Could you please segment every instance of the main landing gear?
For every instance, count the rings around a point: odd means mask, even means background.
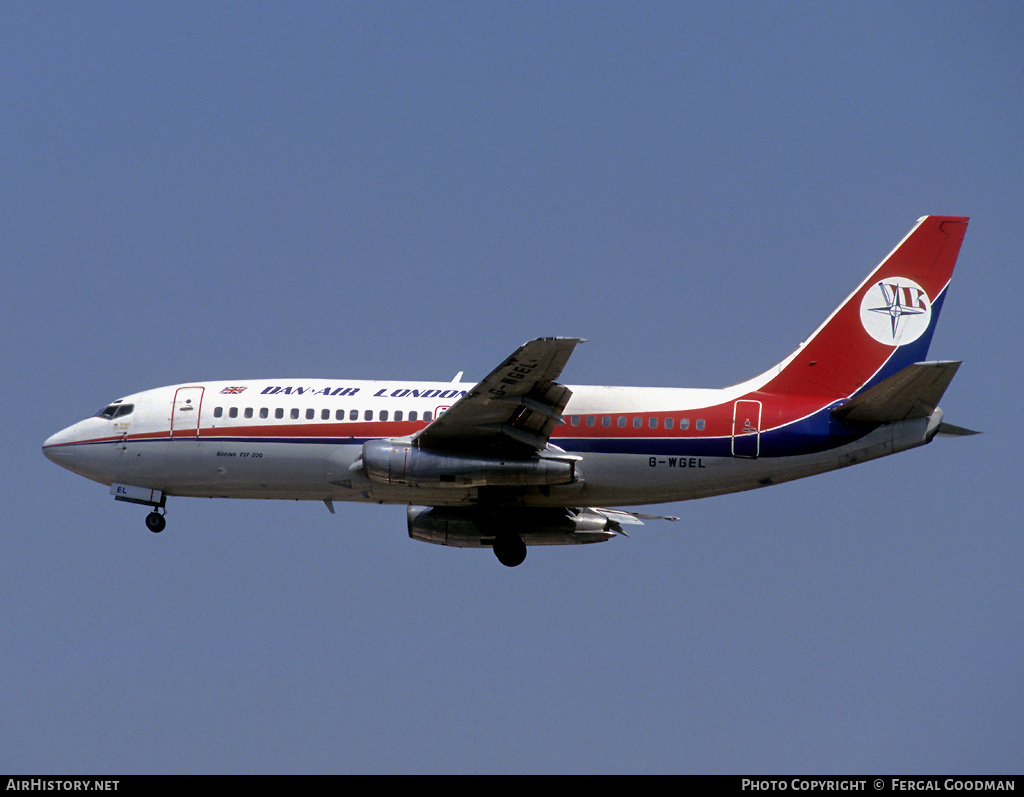
[[[507,567],[515,567],[519,565],[525,560],[527,553],[527,548],[521,536],[513,532],[507,532],[497,536],[493,544],[493,551],[499,562]]]

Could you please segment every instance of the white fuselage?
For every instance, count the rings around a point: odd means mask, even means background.
[[[49,459],[97,482],[152,488],[173,496],[350,501],[455,506],[479,503],[500,488],[450,487],[423,488],[371,482],[357,466],[364,442],[380,438],[409,438],[474,386],[470,383],[450,383],[283,379],[193,383],[154,389],[124,397],[118,404],[133,406],[128,414],[88,418],[52,436],[43,447]],[[828,400],[799,405],[799,397],[762,396],[758,401],[737,400],[750,391],[748,384],[720,390],[574,386],[563,424],[556,428],[550,444],[579,457],[580,480],[571,485],[527,488],[501,495],[501,502],[532,506],[635,505],[683,500],[759,487],[823,472],[928,443],[941,416],[881,425],[847,440],[830,437],[822,419]]]

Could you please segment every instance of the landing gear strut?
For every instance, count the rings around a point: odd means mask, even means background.
[[[505,533],[496,537],[493,546],[493,551],[499,562],[507,567],[515,567],[519,565],[525,560],[527,553],[527,547],[520,535],[513,533]]]
[[[165,509],[167,496],[163,491],[159,489],[112,483],[110,491],[116,500],[150,507],[151,511],[145,520],[146,526],[151,532],[156,533],[163,531],[166,525],[166,520],[161,511]]]

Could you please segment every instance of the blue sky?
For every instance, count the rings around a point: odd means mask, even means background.
[[[22,772],[449,772],[1020,773],[1024,746],[1024,629],[1019,437],[1012,410],[1022,389],[1020,315],[1024,141],[1024,10],[1019,3],[396,3],[4,4],[0,11],[0,251],[4,266],[4,479],[0,544],[0,769]],[[502,569],[489,553],[423,545],[406,537],[404,508],[266,502],[173,499],[160,537],[144,530],[144,509],[115,503],[102,487],[55,467],[39,454],[42,439],[125,393],[189,380],[300,377],[440,379],[481,377],[524,340],[543,335],[585,336],[562,376],[567,383],[720,387],[747,378],[785,357],[925,213],[973,217],[930,356],[966,361],[942,403],[949,421],[987,432],[785,486],[665,507],[682,518],[595,547],[536,549],[519,569]]]

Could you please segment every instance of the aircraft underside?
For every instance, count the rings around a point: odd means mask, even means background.
[[[809,454],[757,458],[647,454],[585,454],[579,464],[577,482],[549,487],[422,487],[382,484],[369,480],[359,467],[362,445],[325,445],[288,442],[231,444],[224,441],[171,440],[106,445],[91,455],[99,462],[109,458],[102,472],[115,475],[111,491],[122,500],[164,508],[167,496],[324,501],[332,511],[334,500],[409,505],[408,532],[416,540],[455,547],[491,547],[502,562],[513,567],[524,559],[527,546],[587,544],[604,541],[621,533],[627,514],[599,507],[673,502],[759,488],[824,472],[927,444],[942,420],[939,409],[931,417],[884,424],[851,443]],[[155,509],[146,520],[152,532],[164,529],[164,517]],[[140,498],[129,480],[147,485],[159,498]]]
[[[160,500],[147,501],[129,497],[121,499],[164,507],[167,496],[325,501],[332,510],[334,500],[409,505],[408,532],[413,539],[456,547],[492,547],[502,562],[514,566],[524,559],[526,546],[584,544],[604,541],[620,533],[627,515],[599,507],[681,501],[759,488],[848,466],[925,444],[941,423],[941,410],[931,417],[884,424],[854,442],[810,454],[757,458],[644,454],[585,454],[579,464],[577,480],[572,484],[547,487],[422,487],[374,483],[359,469],[362,446],[291,443],[231,444],[224,442],[166,440],[105,446],[107,455],[125,466],[120,476],[159,490]],[[164,518],[155,510],[146,521],[152,531],[162,531]],[[115,477],[113,490],[129,490]]]

